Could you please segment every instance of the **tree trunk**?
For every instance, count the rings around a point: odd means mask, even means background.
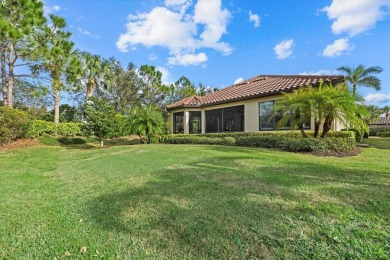
[[[325,121],[323,125],[323,130],[321,136],[321,138],[324,138],[328,133],[331,129],[333,118],[332,116],[327,116],[325,119]]]
[[[95,89],[95,84],[91,82],[89,82],[87,83],[86,98],[87,100],[93,96],[93,93]]]
[[[2,43],[1,46],[1,66],[2,84],[2,89],[3,105],[5,106],[9,105],[7,103],[8,94],[7,87],[6,66],[6,56],[5,52],[6,50],[5,43]]]
[[[316,120],[318,121],[315,121],[314,126],[314,138],[317,138],[319,134],[320,128],[321,123],[320,120]]]
[[[9,68],[8,77],[8,81],[7,106],[9,107],[13,107],[13,95],[14,77],[14,64],[15,60],[14,53],[14,47],[12,42],[10,42],[9,45],[9,59],[8,70]]]
[[[60,91],[58,90],[53,90],[54,106],[54,122],[55,124],[59,124],[59,114],[60,110],[59,112],[60,100]]]
[[[356,96],[357,86],[356,84],[353,84],[353,97],[355,97]]]
[[[303,123],[300,123],[298,126],[298,128],[300,131],[303,137],[304,138],[308,138],[308,136],[304,130]]]
[[[100,148],[103,148],[104,144],[104,140],[102,139],[100,139]]]

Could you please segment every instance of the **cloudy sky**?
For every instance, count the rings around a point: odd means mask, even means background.
[[[379,76],[382,81],[382,90],[378,92],[364,87],[359,89],[359,93],[366,98],[367,103],[383,106],[390,103],[390,0],[218,0],[45,0],[45,12],[65,17],[77,48],[106,57],[114,56],[120,60],[125,67],[131,61],[138,67],[143,64],[154,65],[163,73],[165,83],[175,81],[183,75],[187,77],[196,84],[200,82],[218,88],[222,88],[239,81],[263,74],[338,74],[336,69],[341,66],[356,66],[360,64],[367,66],[381,66],[385,70]]]

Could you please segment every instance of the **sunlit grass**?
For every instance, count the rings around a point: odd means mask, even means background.
[[[26,258],[43,259],[58,257],[65,255],[110,258],[295,258],[302,259],[325,258],[386,258],[390,252],[390,151],[371,148],[364,149],[358,156],[341,158],[321,157],[263,149],[216,146],[180,145],[121,145],[114,141],[111,147],[100,149],[84,145],[38,146],[17,150],[0,152],[0,258],[22,259]]]

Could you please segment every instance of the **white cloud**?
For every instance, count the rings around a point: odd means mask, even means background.
[[[79,26],[78,28],[77,26],[77,31],[82,34],[83,34],[92,38],[100,38],[100,36],[99,35],[95,35],[90,32],[86,30],[85,30]]]
[[[239,78],[237,78],[234,82],[234,84],[238,84],[244,81],[245,80],[241,77]]]
[[[249,14],[249,21],[252,22],[253,22],[255,28],[258,28],[260,26],[260,22],[261,20],[259,15],[255,14],[254,15],[250,9]]]
[[[157,69],[156,70],[161,72],[162,76],[162,78],[161,79],[163,84],[165,84],[169,82],[170,72],[168,71],[169,70],[163,67],[159,66],[155,68]]]
[[[333,70],[320,70],[313,72],[314,71],[306,72],[299,73],[299,75],[336,75],[341,74],[337,71],[335,70],[331,71]]]
[[[293,39],[289,39],[281,42],[274,47],[275,52],[277,59],[285,59],[291,56],[293,52],[292,48],[293,46]]]
[[[332,31],[336,34],[346,33],[352,36],[359,34],[375,27],[376,23],[381,20],[385,19],[386,16],[390,14],[389,10],[390,6],[390,0],[333,0],[332,4],[322,9],[322,11],[326,12],[329,19],[333,21],[332,26]]]
[[[387,94],[377,93],[373,94],[371,93],[364,97],[365,102],[367,102],[369,104],[383,104],[389,102],[390,102],[390,92],[386,95]]]
[[[57,12],[61,10],[61,6],[57,5],[50,6],[48,5],[44,5],[44,13],[47,17],[50,13],[51,14],[55,12]]]
[[[208,58],[206,54],[204,53],[199,53],[197,54],[175,54],[175,56],[173,57],[168,58],[168,64],[173,65],[180,65],[184,66],[195,65],[199,65],[207,61]]]
[[[344,53],[350,51],[354,49],[354,45],[349,43],[349,39],[339,39],[334,41],[334,43],[329,45],[323,50],[322,55],[322,56],[330,58],[332,58],[340,56]]]
[[[222,35],[226,33],[226,28],[231,16],[229,11],[222,8],[221,0],[198,0],[194,8],[194,14],[183,11],[183,5],[187,9],[193,1],[177,0],[165,0],[166,7],[156,7],[148,13],[140,13],[129,15],[129,21],[126,26],[128,32],[121,34],[116,44],[117,48],[123,52],[127,52],[129,47],[140,44],[147,47],[158,46],[168,49],[171,56],[168,59],[169,64],[184,65],[198,65],[200,61],[204,62],[208,59],[205,53],[196,53],[198,49],[207,48],[214,49],[226,55],[230,54],[233,51],[229,44],[221,41]],[[180,61],[181,57],[186,60]],[[180,10],[177,11],[178,6]]]

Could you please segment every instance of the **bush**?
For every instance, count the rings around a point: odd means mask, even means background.
[[[377,136],[378,133],[383,132],[390,132],[390,125],[388,126],[370,126],[369,129],[369,136]]]
[[[390,131],[388,132],[378,132],[377,135],[379,137],[390,137]]]
[[[366,134],[364,130],[362,130],[350,128],[351,129],[341,129],[341,131],[350,131],[355,133],[355,135],[356,143],[360,143],[363,139],[363,138]]]
[[[81,125],[83,124],[79,123],[70,122],[68,123],[60,123],[57,125],[56,132],[58,135],[65,136],[73,136],[80,135],[82,134],[81,129]]]
[[[119,114],[116,114],[113,123],[113,132],[112,137],[120,137],[127,136],[131,134],[132,134],[132,129],[129,117],[124,116]]]
[[[60,146],[60,145],[59,141],[55,138],[49,135],[45,134],[40,137],[39,136],[39,140],[42,142],[40,143],[51,146]]]
[[[33,120],[35,121],[31,121],[27,126],[25,132],[25,137],[30,138],[35,138],[39,136],[41,136],[45,134],[50,135],[56,134],[56,127],[54,123],[55,122],[50,122],[42,120]]]
[[[24,130],[30,119],[27,113],[23,111],[16,109],[5,107],[0,107],[0,146],[10,141],[20,138],[24,136]]]
[[[266,132],[244,133],[221,133],[201,135],[182,135],[184,134],[163,136],[160,140],[164,143],[179,144],[197,144],[234,145],[250,147],[260,147],[281,149],[292,152],[313,152],[318,153],[330,151],[337,152],[341,152],[354,149],[356,145],[355,133],[352,131],[348,131],[344,132],[330,132],[327,138],[302,138],[299,132]],[[313,135],[313,133],[309,133],[309,137]]]
[[[82,144],[84,144],[87,142],[84,139],[80,138],[72,138],[66,137],[62,137],[57,139],[59,143],[63,144],[64,145]]]

